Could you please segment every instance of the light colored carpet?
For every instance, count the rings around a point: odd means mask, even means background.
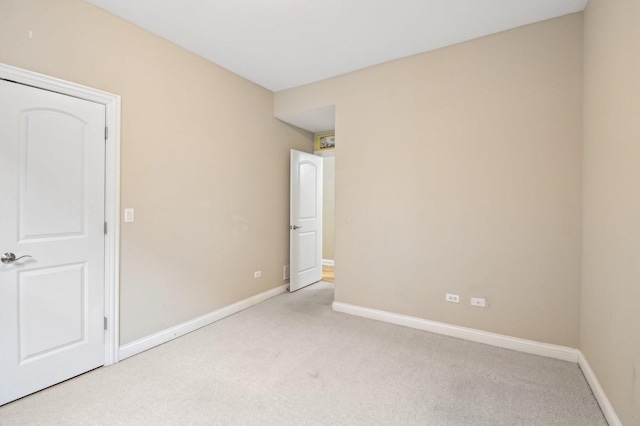
[[[0,423],[4,425],[67,424],[136,424],[291,425],[606,425],[604,418],[579,368],[576,364],[516,352],[338,313],[331,311],[332,285],[322,282],[292,294],[284,294],[185,336],[110,367],[98,369],[0,408]]]

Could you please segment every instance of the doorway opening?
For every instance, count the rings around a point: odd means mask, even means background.
[[[323,176],[321,184],[323,196],[321,201],[323,205],[322,212],[322,252],[318,259],[322,266],[314,262],[313,267],[320,267],[322,273],[322,280],[332,283],[335,282],[334,226],[335,210],[335,158],[336,154],[335,145],[335,104],[309,109],[305,109],[279,114],[275,116],[279,120],[310,132],[313,134],[313,145],[310,150],[314,154],[323,158],[322,172]],[[324,149],[320,149],[318,137],[324,135],[328,135],[331,137],[325,140]],[[291,265],[291,276],[294,272]]]
[[[314,146],[314,154],[318,155],[323,157],[323,218],[322,239],[323,243],[322,247],[322,280],[332,283],[335,283],[335,221],[335,162],[336,158],[335,143],[335,130],[331,129],[326,131],[314,134],[315,145]],[[332,135],[332,145],[328,147],[322,147],[320,140],[328,135]]]

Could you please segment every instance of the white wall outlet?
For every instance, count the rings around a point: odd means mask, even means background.
[[[135,213],[133,208],[125,208],[124,211],[124,221],[125,223],[129,223],[134,222],[135,214]]]
[[[261,276],[261,271],[258,271],[254,272],[254,278],[260,278]]]
[[[446,293],[446,301],[454,303],[459,303],[459,295],[451,294]]]
[[[285,265],[283,268],[283,279],[286,280],[290,279],[290,269],[289,265]]]
[[[482,298],[471,298],[471,304],[472,306],[481,307],[486,307],[486,299]]]

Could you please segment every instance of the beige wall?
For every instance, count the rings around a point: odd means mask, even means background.
[[[336,300],[535,340],[578,347],[577,340],[624,424],[636,424],[640,418],[640,323],[636,312],[640,297],[640,251],[640,167],[639,87],[640,63],[640,3],[634,0],[591,0],[585,14],[584,85],[582,75],[582,14],[570,15],[278,93],[274,99],[277,114],[337,104],[337,128],[341,137],[336,231],[340,255]],[[123,344],[276,286],[282,282],[282,266],[288,262],[288,149],[311,150],[311,135],[273,119],[272,93],[80,0],[3,0],[0,4],[0,61],[122,95],[122,207],[136,207],[136,223],[122,226],[121,319]],[[488,297],[491,306],[484,310],[467,306],[469,296]],[[462,295],[461,305],[443,302],[445,291]],[[584,201],[581,196],[581,158],[584,162]],[[253,279],[253,271],[262,270],[262,279]],[[581,107],[584,86],[584,128]],[[580,149],[584,130],[584,157]]]
[[[312,135],[273,119],[273,94],[205,60],[80,0],[1,0],[0,5],[0,62],[20,67],[122,95],[122,207],[136,208],[136,223],[122,225],[121,266],[121,343],[129,342],[282,284],[282,268],[288,261],[288,170],[289,148],[310,152]],[[253,279],[253,271],[262,270],[261,279]],[[33,40],[26,35],[33,30]]]
[[[323,255],[323,259],[334,260],[334,237],[335,207],[335,155],[323,156]]]
[[[347,74],[333,79],[276,93],[275,106],[277,115],[336,104],[336,132],[340,135],[339,160],[336,169],[336,300],[343,302],[545,342],[578,347],[578,330],[581,238],[582,43],[582,14],[574,14]],[[470,296],[487,298],[491,306],[484,309],[469,306]],[[444,302],[445,292],[460,294],[461,304]]]
[[[584,88],[584,235],[583,278],[581,313],[581,348],[624,425],[640,425],[640,142],[640,3],[636,0],[590,0],[585,13]]]

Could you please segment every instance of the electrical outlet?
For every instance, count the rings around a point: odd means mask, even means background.
[[[283,279],[286,280],[290,279],[290,269],[289,265],[285,265],[283,268]]]
[[[472,306],[481,307],[486,307],[486,299],[482,298],[471,298],[471,304]]]
[[[254,278],[260,278],[261,276],[261,271],[258,271],[254,272]]]
[[[446,293],[446,301],[454,303],[459,303],[459,295],[451,294]]]

